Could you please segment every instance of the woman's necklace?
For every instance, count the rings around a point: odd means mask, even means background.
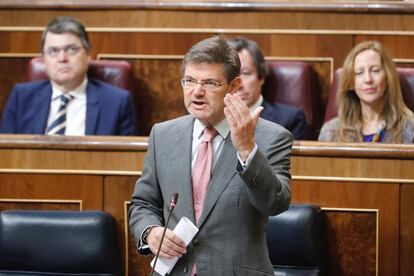
[[[384,120],[383,120],[377,130],[375,134],[373,135],[371,143],[372,142],[379,142],[384,129],[385,129],[386,124]]]

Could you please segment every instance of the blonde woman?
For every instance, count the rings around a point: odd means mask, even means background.
[[[381,43],[374,41],[367,41],[359,44],[353,48],[344,61],[338,92],[338,116],[324,124],[319,137],[319,141],[354,142],[412,143],[414,139],[414,116],[404,103],[401,91],[398,74],[391,57]]]

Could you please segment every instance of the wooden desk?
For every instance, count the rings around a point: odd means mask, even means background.
[[[338,144],[303,141],[294,143],[292,162],[292,174],[293,202],[308,202],[322,205],[326,216],[330,258],[329,264],[332,275],[412,275],[411,262],[414,258],[414,177],[414,146],[408,145]],[[26,209],[105,210],[117,219],[120,245],[123,249],[125,272],[130,275],[149,275],[149,258],[137,256],[134,251],[134,242],[128,233],[126,218],[129,201],[136,180],[140,175],[147,146],[145,137],[63,137],[8,135],[0,135],[0,210],[19,208]]]

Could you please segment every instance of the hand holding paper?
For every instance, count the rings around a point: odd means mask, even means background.
[[[187,217],[182,217],[181,219],[174,229],[173,232],[184,241],[186,246],[189,244],[198,231],[198,229]],[[168,259],[160,257],[157,262],[155,269],[155,271],[161,275],[164,275],[170,272],[178,260],[178,257],[172,259]],[[154,258],[151,263],[151,266],[153,266]]]

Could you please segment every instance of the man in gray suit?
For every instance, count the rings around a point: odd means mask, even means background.
[[[252,113],[236,93],[240,84],[240,62],[237,51],[233,48],[221,37],[216,36],[204,40],[194,45],[185,56],[182,63],[182,82],[185,105],[190,115],[154,125],[149,138],[147,154],[142,174],[136,185],[132,196],[129,217],[130,228],[137,241],[138,250],[143,254],[156,253],[159,247],[164,225],[168,214],[170,198],[173,193],[179,193],[179,200],[173,213],[160,250],[160,256],[166,258],[180,257],[170,275],[273,275],[266,243],[266,226],[269,215],[275,215],[284,211],[288,208],[291,196],[290,181],[290,158],[293,139],[291,133],[279,125],[259,118],[263,107],[259,107]],[[199,219],[194,204],[197,200],[193,191],[196,180],[191,179],[205,127],[214,127],[218,134],[211,142],[213,150],[211,180],[206,191]],[[187,248],[184,243],[172,230],[183,216],[188,217],[200,230]]]

